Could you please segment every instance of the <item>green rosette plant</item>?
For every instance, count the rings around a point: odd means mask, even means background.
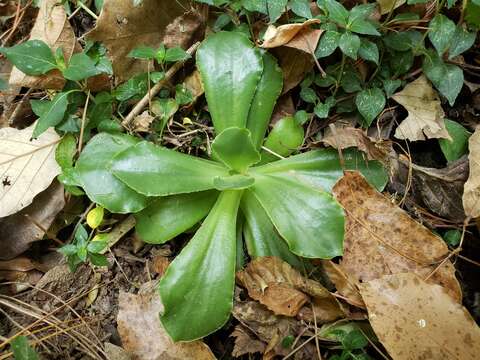
[[[299,257],[329,259],[343,254],[344,211],[329,192],[345,169],[358,169],[375,187],[383,188],[387,176],[378,162],[367,162],[356,152],[344,151],[343,167],[335,150],[314,150],[267,163],[261,161],[261,149],[275,103],[282,89],[282,74],[273,57],[255,47],[243,33],[219,32],[206,39],[197,52],[197,65],[201,75],[209,110],[217,136],[211,145],[212,155],[210,159],[191,156],[122,134],[100,134],[91,139],[78,160],[75,169],[77,183],[93,201],[112,212],[121,213],[136,213],[136,229],[141,238],[148,243],[163,244],[191,228],[204,219],[195,234],[170,265],[160,282],[159,289],[165,310],[159,319],[174,341],[191,341],[205,336],[224,326],[232,309],[236,266],[243,257],[243,242],[250,257],[278,256],[294,265],[299,265]]]

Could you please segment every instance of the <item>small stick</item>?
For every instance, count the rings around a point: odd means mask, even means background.
[[[143,109],[148,105],[150,101],[163,87],[182,67],[185,61],[179,61],[170,67],[166,73],[165,78],[153,86],[150,90],[135,106],[125,118],[122,123],[123,127],[128,127],[135,117],[140,114]],[[195,42],[187,51],[188,55],[193,55],[199,46],[201,42]]]

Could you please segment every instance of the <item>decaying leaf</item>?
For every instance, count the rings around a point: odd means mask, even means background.
[[[239,357],[246,354],[263,353],[266,348],[266,344],[259,340],[254,338],[254,337],[248,329],[241,325],[237,325],[234,330],[230,336],[235,338],[234,348],[231,354],[235,357]]]
[[[465,210],[465,214],[469,217],[476,218],[480,217],[480,128],[479,126],[469,140],[469,164],[470,168],[469,173],[469,178],[465,184],[463,196],[463,205]]]
[[[315,50],[323,30],[315,29],[311,29],[309,25],[320,23],[320,20],[316,19],[311,19],[299,24],[288,24],[277,27],[270,25],[265,33],[262,47],[267,48],[273,48],[282,46],[286,46],[298,49],[308,53],[313,53]]]
[[[422,225],[413,220],[406,212],[398,207],[368,184],[361,174],[357,172],[346,172],[343,178],[338,181],[333,190],[336,198],[346,211],[346,227],[344,243],[344,254],[341,266],[345,272],[356,280],[367,281],[386,275],[404,272],[413,272],[424,278],[430,275],[429,282],[443,285],[455,300],[460,301],[461,297],[460,285],[455,277],[455,270],[450,261],[441,262],[448,254],[448,248],[444,241]]]
[[[480,329],[463,306],[455,302],[440,285],[427,283],[414,273],[401,273],[382,277],[360,285],[360,290],[367,307],[371,324],[376,334],[391,356],[396,360],[419,359],[477,359],[480,352]]]
[[[380,10],[380,14],[383,15],[388,13],[401,6],[406,3],[406,0],[377,0],[378,5],[379,3]]]
[[[325,271],[330,280],[334,283],[337,290],[344,298],[348,303],[355,306],[364,308],[365,306],[362,299],[358,289],[359,282],[354,279],[353,277],[349,277],[342,269],[339,265],[335,263],[330,260],[323,260],[322,264]]]
[[[133,354],[134,358],[140,360],[176,359],[189,360],[207,360],[215,359],[215,357],[208,347],[202,341],[184,342],[174,343],[162,327],[159,318],[159,313],[163,311],[163,305],[157,291],[150,292],[136,295],[123,292],[119,293],[119,310],[117,318],[118,330],[122,340],[123,347],[129,352]]]
[[[149,111],[147,110],[142,113],[134,118],[133,123],[133,131],[138,132],[147,132],[150,130],[150,126],[155,119],[156,118],[149,114]]]
[[[399,139],[407,139],[411,141],[424,140],[426,138],[442,138],[451,139],[445,126],[444,119],[445,115],[440,102],[438,95],[432,87],[430,83],[424,75],[414,81],[406,85],[404,89],[391,97],[408,111],[408,115],[397,128],[394,136]]]
[[[12,128],[6,128],[0,129],[0,218],[16,213],[27,206],[32,203],[34,197],[49,186],[54,178],[59,174],[60,169],[55,160],[55,150],[60,138],[53,129],[48,130],[41,135],[38,139],[32,141],[32,135],[35,124],[23,130],[19,130]]]
[[[41,40],[48,44],[54,52],[57,48],[62,48],[66,60],[68,61],[74,52],[79,47],[72,27],[69,22],[63,5],[56,0],[46,0],[41,2],[39,12],[30,35],[30,40],[36,39]],[[65,84],[65,80],[59,70],[53,70],[42,76],[29,76],[14,67],[12,70],[9,81],[11,85],[45,89],[62,89]]]
[[[284,84],[282,94],[284,94],[298,85],[304,78],[306,73],[312,69],[314,63],[312,55],[300,50],[288,47],[284,47],[273,50],[279,62],[283,75],[283,82]]]
[[[203,85],[201,80],[199,71],[197,70],[196,70],[186,78],[184,82],[184,85],[187,90],[189,90],[193,97],[193,101],[197,101],[195,100],[202,95],[203,95],[204,91]]]
[[[315,310],[315,314],[318,322],[323,322],[332,321],[341,317],[344,315],[337,301],[333,295],[318,282],[304,277],[296,270],[287,263],[276,257],[258,257],[249,263],[244,270],[237,273],[237,278],[248,291],[250,297],[258,301],[278,315],[293,316],[297,315],[301,308],[311,299]]]

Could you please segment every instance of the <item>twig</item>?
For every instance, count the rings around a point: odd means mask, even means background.
[[[125,118],[122,123],[123,127],[128,127],[135,117],[140,114],[145,107],[149,104],[151,98],[158,94],[158,93],[163,87],[182,67],[186,60],[184,60],[176,63],[169,68],[165,75],[165,78],[153,86],[150,90],[135,106]],[[188,55],[193,55],[199,46],[201,42],[195,42],[187,51]]]
[[[121,222],[116,226],[114,228],[108,235],[107,242],[108,244],[106,248],[99,253],[104,254],[115,244],[128,232],[135,226],[136,221],[134,216],[130,215]]]
[[[83,141],[85,126],[87,113],[90,96],[90,90],[88,90],[88,92],[85,104],[83,111],[81,122],[80,135],[79,134],[78,153],[80,154],[82,150]]]

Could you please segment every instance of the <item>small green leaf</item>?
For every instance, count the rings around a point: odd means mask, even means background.
[[[9,48],[0,47],[0,53],[4,54],[8,59],[11,62],[21,71],[28,75],[36,76],[44,74],[58,67],[57,66],[55,58],[49,46],[44,42],[40,40],[30,40]]]
[[[72,168],[73,164],[73,159],[76,153],[77,149],[77,142],[75,136],[72,134],[66,134],[62,139],[58,145],[56,149],[55,158],[57,162],[62,169],[63,170],[67,169]]]
[[[300,96],[302,100],[308,103],[315,103],[318,101],[318,97],[314,90],[312,88],[308,87],[302,87],[300,92]]]
[[[107,258],[106,256],[101,254],[89,253],[88,256],[89,259],[93,265],[98,266],[105,267],[109,265],[108,262]]]
[[[294,115],[294,118],[298,125],[302,125],[306,123],[310,118],[310,115],[304,110],[299,110],[301,111],[297,111]]]
[[[458,159],[467,153],[468,153],[468,140],[471,135],[472,134],[463,127],[463,126],[456,122],[448,119],[444,119],[445,125],[448,132],[452,139],[453,140],[445,139],[438,139],[442,152],[449,163]]]
[[[83,225],[79,224],[76,229],[74,238],[75,240],[76,245],[81,246],[85,245],[88,239],[88,234],[86,230]]]
[[[390,58],[390,65],[396,76],[402,75],[409,71],[413,65],[414,59],[413,52],[409,51],[397,52],[392,51]]]
[[[287,156],[294,152],[302,145],[304,138],[304,131],[302,126],[297,123],[293,117],[284,117],[278,121],[268,135],[264,143],[264,146],[275,153],[282,156]],[[278,159],[273,154],[262,152],[262,163]]]
[[[166,50],[165,58],[165,62],[171,62],[184,61],[190,58],[191,57],[186,51],[179,47],[175,47]]]
[[[310,0],[290,0],[288,4],[293,13],[301,17],[307,18],[308,19],[312,18],[312,15],[310,7]]]
[[[11,347],[15,360],[38,360],[38,356],[34,349],[29,345],[27,337],[23,336],[18,336],[11,341]]]
[[[315,115],[321,119],[327,118],[329,114],[330,110],[335,104],[335,99],[332,97],[330,97],[326,99],[325,103],[319,103],[315,106],[314,111]]]
[[[443,236],[444,241],[449,245],[449,246],[454,247],[458,246],[460,244],[461,238],[462,235],[460,231],[456,229],[452,229],[454,230],[447,230]]]
[[[379,65],[379,53],[377,45],[374,43],[365,39],[361,39],[361,45],[359,49],[358,54],[360,57],[368,61],[371,61],[378,65]]]
[[[349,24],[348,29],[353,32],[366,35],[370,35],[379,36],[381,35],[378,31],[375,26],[371,21],[360,19],[355,19]]]
[[[278,19],[284,11],[285,12],[288,0],[266,0],[267,6],[267,11],[270,19],[270,23],[272,23],[278,20]]]
[[[140,46],[138,47],[133,49],[127,56],[127,57],[139,59],[154,59],[156,55],[156,50],[151,47],[145,46]]]
[[[99,206],[98,206],[93,209],[89,211],[86,217],[86,221],[88,225],[91,229],[95,229],[99,227],[103,221],[104,215],[104,211],[103,207]]]
[[[37,138],[39,136],[49,128],[57,125],[63,120],[68,104],[68,98],[69,92],[61,92],[56,95],[50,102],[46,103],[41,103],[44,105],[42,114],[38,120],[32,135],[33,138]],[[34,100],[32,100],[32,108],[36,106],[37,110],[40,104]]]
[[[184,105],[192,103],[194,99],[192,94],[190,90],[182,84],[177,84],[175,88],[175,100],[178,105]]]
[[[220,191],[231,190],[241,190],[246,189],[250,187],[255,183],[255,179],[250,176],[246,175],[238,174],[228,176],[224,177],[218,177],[214,178],[214,185],[216,189]]]
[[[476,32],[470,32],[461,26],[457,26],[451,43],[449,49],[449,54],[448,58],[451,59],[457,56],[466,51],[472,47],[475,41],[477,33]]]
[[[368,340],[366,338],[360,330],[355,330],[351,331],[343,337],[341,341],[343,346],[346,350],[350,351],[358,349],[361,349],[365,347],[369,344]]]
[[[283,338],[281,342],[282,347],[286,349],[290,348],[293,344],[295,340],[295,337],[292,335],[288,335]]]
[[[358,36],[347,31],[341,35],[339,42],[339,46],[343,53],[347,56],[355,60],[357,59],[357,54],[359,49],[361,45],[361,41],[359,37]]]
[[[98,240],[96,241],[90,241],[87,247],[88,252],[90,253],[97,254],[104,250],[107,246],[108,245],[108,241],[104,240]]]
[[[377,4],[373,3],[369,3],[367,4],[363,4],[357,5],[352,8],[349,13],[349,21],[352,21],[358,19],[365,19],[371,15],[375,9]]]
[[[78,54],[74,54],[71,58],[68,67],[63,71],[63,75],[66,79],[74,81],[79,81],[99,74],[100,72],[95,65],[94,61],[84,53],[80,53]]]
[[[318,58],[326,57],[332,54],[338,46],[339,44],[341,34],[336,31],[326,31],[321,37],[319,43],[315,52],[315,56]]]
[[[366,125],[370,126],[374,119],[381,113],[385,106],[386,102],[385,96],[382,90],[378,88],[373,88],[365,90],[358,93],[356,97],[355,102],[360,113],[366,121]]]
[[[328,18],[337,23],[344,26],[347,24],[347,20],[349,16],[349,13],[347,9],[340,3],[334,0],[325,0],[324,3],[326,8],[328,12]]]
[[[77,253],[78,250],[76,245],[72,244],[67,244],[58,249],[58,252],[62,253],[65,256],[71,256]]]
[[[112,93],[118,101],[125,101],[138,96],[142,96],[146,94],[148,90],[148,73],[144,73],[135,76],[131,78],[127,81],[118,86]]]
[[[456,30],[455,23],[444,15],[438,13],[432,20],[429,25],[428,37],[437,51],[440,56],[445,52],[451,43]]]
[[[400,79],[394,79],[396,80],[391,79],[387,79],[383,81],[384,90],[386,94],[387,98],[390,98],[396,91],[401,85],[402,83]]]
[[[231,169],[243,174],[250,166],[260,161],[260,155],[252,141],[250,130],[232,127],[223,131],[216,137],[211,146],[214,157],[220,160]]]
[[[166,50],[165,45],[163,44],[161,44],[155,53],[155,57],[156,61],[160,64],[162,64],[165,62]]]

